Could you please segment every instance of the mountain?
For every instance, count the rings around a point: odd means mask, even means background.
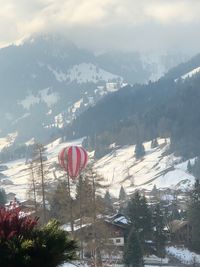
[[[72,43],[59,36],[41,36],[31,37],[22,44],[17,46],[13,45],[0,49],[0,78],[1,82],[0,93],[0,114],[1,124],[0,128],[2,138],[9,133],[17,132],[17,138],[18,142],[26,141],[34,137],[39,141],[45,142],[54,136],[59,135],[60,129],[67,125],[85,110],[94,105],[104,96],[116,91],[127,83],[144,83],[152,79],[157,79],[171,67],[183,61],[183,56],[177,57],[172,55],[166,60],[167,56],[142,56],[137,53],[129,53],[113,52],[97,55],[91,52],[77,47]]]
[[[194,71],[192,70],[197,70],[200,66],[200,53],[189,60],[176,66],[175,67],[170,69],[165,75],[165,79],[175,79],[173,80],[180,78],[188,73]]]
[[[97,67],[94,55],[87,51],[79,49],[71,43],[49,37],[47,38],[40,38],[29,40],[20,46],[11,46],[0,50],[0,72],[1,86],[0,95],[1,103],[0,107],[1,123],[1,131],[6,132],[17,131],[21,138],[41,137],[45,138],[45,134],[50,132],[64,124],[72,117],[78,104],[77,101],[80,101],[80,105],[87,105],[93,100],[90,98],[96,98],[109,91],[104,87],[107,82],[111,82],[122,83],[122,78],[116,75]],[[101,84],[104,88],[97,89]]]
[[[183,64],[170,71],[162,78],[159,81],[145,85],[128,86],[121,89],[111,95],[105,97],[94,106],[90,108],[78,117],[68,128],[68,132],[75,137],[84,136],[88,136],[88,142],[85,144],[92,149],[99,150],[98,156],[101,156],[108,152],[108,146],[113,143],[121,145],[130,144],[134,144],[138,142],[151,140],[157,137],[169,137],[171,140],[171,148],[176,153],[185,157],[192,157],[200,154],[200,144],[199,140],[200,130],[199,124],[200,118],[200,112],[199,108],[200,96],[199,86],[200,80],[200,76],[197,62],[200,58],[198,55],[195,59],[191,59],[196,63],[191,64],[191,62]],[[183,67],[190,65],[190,69]],[[174,73],[172,76],[170,73]]]

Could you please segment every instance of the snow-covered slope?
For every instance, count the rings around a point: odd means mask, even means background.
[[[199,67],[197,68],[196,68],[187,73],[180,77],[183,79],[190,78],[200,72],[200,67]]]
[[[177,78],[173,81],[177,82],[179,80],[185,81],[183,80],[190,78],[191,78],[197,74],[200,73],[200,67],[196,67],[198,68],[195,68],[181,76],[180,78]]]
[[[30,166],[29,164],[26,164],[26,159],[18,159],[20,160],[11,161],[5,164],[8,168],[8,169],[2,172],[7,178],[1,179],[0,182],[0,187],[3,187],[6,191],[6,193],[14,193],[21,201],[28,198],[27,192],[30,187],[30,182],[29,181],[31,173]],[[58,178],[64,175],[64,172],[56,169],[55,165],[58,161],[58,154],[62,148],[71,145],[80,145],[84,139],[75,140],[72,142],[67,142],[61,143],[61,139],[57,139],[57,140],[53,142],[46,146],[46,150],[45,154],[47,157],[47,161],[44,161],[45,171],[49,170],[48,171],[48,175],[45,176],[46,180],[46,183],[50,186],[54,184]]]
[[[109,189],[109,192],[117,197],[122,184],[128,193],[132,193],[135,189],[140,188],[151,189],[155,185],[159,188],[181,188],[186,189],[193,184],[194,180],[193,176],[187,172],[187,162],[181,162],[181,158],[176,158],[173,154],[169,155],[164,154],[168,147],[168,145],[164,139],[159,139],[159,147],[152,149],[150,147],[150,142],[144,143],[146,154],[141,160],[136,160],[134,156],[135,145],[123,147],[114,151],[96,162],[95,167],[99,173],[105,178],[101,183],[102,187]]]
[[[17,132],[13,133],[8,134],[6,137],[4,137],[0,138],[0,151],[6,147],[7,147],[11,146],[14,142],[17,136]]]
[[[52,67],[48,66],[48,68],[54,75],[57,81],[62,82],[63,82],[67,81],[68,83],[76,81],[79,84],[86,83],[90,82],[95,84],[101,81],[105,81],[107,82],[115,80],[116,81],[123,81],[123,78],[117,75],[115,75],[103,69],[98,67],[98,66],[91,63],[80,63],[82,64],[74,65],[68,69],[66,73],[53,69]]]
[[[159,188],[177,188],[187,189],[194,183],[194,177],[187,172],[187,162],[181,162],[181,159],[173,156],[164,154],[168,147],[168,145],[164,139],[159,139],[159,147],[152,149],[150,147],[150,142],[145,143],[146,154],[142,160],[136,160],[134,156],[134,146],[128,146],[115,150],[111,153],[97,161],[94,165],[98,173],[102,175],[102,179],[99,182],[101,186],[99,190],[100,193],[105,194],[105,190],[109,189],[110,193],[117,197],[118,196],[121,185],[123,185],[127,193],[131,193],[138,188],[150,189],[155,185]],[[29,164],[25,164],[25,159],[18,160],[7,163],[8,169],[2,172],[8,178],[1,180],[1,186],[4,187],[7,193],[12,192],[16,194],[18,198],[23,199],[27,198],[28,181],[30,174]],[[56,182],[58,178],[64,175],[63,171],[58,170],[56,166],[58,152],[64,147],[72,144],[79,145],[82,143],[82,139],[61,143],[61,139],[58,139],[46,146],[46,152],[47,160],[45,164],[48,170],[48,174],[46,178],[49,186],[53,186]],[[75,190],[75,183],[73,187]]]

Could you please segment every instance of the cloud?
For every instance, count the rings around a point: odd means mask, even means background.
[[[198,49],[197,43],[199,42],[198,29],[200,25],[200,0],[97,0],[6,0],[8,1],[0,0],[0,35],[1,45],[18,40],[32,34],[44,32],[60,32],[80,45],[96,50],[115,49],[138,50],[142,49],[146,50],[151,49],[166,49],[179,46],[184,49],[187,49],[187,45],[191,49]]]

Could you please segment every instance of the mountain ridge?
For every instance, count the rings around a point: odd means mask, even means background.
[[[50,138],[59,134],[61,125],[65,126],[85,110],[99,101],[103,96],[119,89],[127,79],[130,83],[141,82],[146,82],[151,76],[155,74],[161,65],[162,72],[167,71],[169,67],[177,62],[183,61],[180,58],[171,63],[166,63],[161,58],[155,62],[154,57],[147,60],[143,58],[138,53],[108,53],[100,55],[95,55],[91,52],[77,47],[72,43],[66,40],[62,37],[54,37],[48,36],[41,36],[31,37],[23,43],[17,46],[13,45],[5,48],[0,49],[0,77],[1,83],[0,94],[0,98],[5,100],[0,101],[1,135],[4,136],[11,132],[18,131],[18,138],[19,142],[24,142],[34,137],[43,142]],[[78,101],[82,101],[80,107],[75,110],[74,106]],[[31,121],[30,130],[25,126]],[[58,116],[61,123],[57,122]]]

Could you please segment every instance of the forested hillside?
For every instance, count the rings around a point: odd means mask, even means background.
[[[75,133],[75,137],[84,136],[89,136],[88,141],[88,146],[95,147],[104,145],[105,147],[112,143],[123,144],[132,144],[145,141],[150,140],[156,137],[171,137],[171,149],[177,153],[185,157],[190,157],[198,155],[200,150],[200,143],[199,139],[200,133],[200,128],[199,124],[200,118],[200,111],[199,107],[200,99],[200,92],[199,88],[200,80],[200,75],[198,74],[186,79],[162,79],[157,82],[146,85],[142,85],[128,86],[113,94],[106,97],[95,106],[89,109],[77,118],[68,130],[68,133]]]

